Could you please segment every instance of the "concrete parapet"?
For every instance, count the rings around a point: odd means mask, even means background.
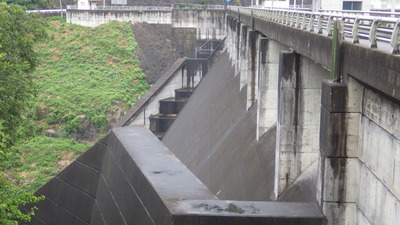
[[[226,21],[225,10],[209,10],[187,9],[173,9],[171,23],[172,21],[172,27],[178,28],[183,27],[192,27],[197,29],[197,39],[203,40],[214,39],[221,39],[225,38],[226,34]]]
[[[152,24],[171,24],[172,16],[171,11],[133,11],[111,10],[82,10],[68,9],[66,13],[67,23],[70,23],[90,27],[95,27],[115,20],[122,21],[130,21],[134,23],[146,22]]]
[[[342,63],[342,73],[356,79],[361,83],[368,86],[373,89],[385,94],[388,97],[396,101],[400,101],[400,56],[393,54],[388,54],[377,49],[373,49],[359,45],[355,45],[344,41]]]

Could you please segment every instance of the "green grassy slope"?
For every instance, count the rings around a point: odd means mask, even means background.
[[[106,118],[111,112],[121,112],[136,102],[138,96],[143,94],[148,88],[145,80],[145,76],[138,67],[138,62],[131,58],[136,46],[132,32],[128,23],[114,22],[95,28],[89,28],[68,24],[61,20],[55,19],[50,22],[49,34],[50,38],[36,47],[39,55],[40,64],[34,74],[34,80],[38,90],[38,96],[27,116],[36,131],[37,136],[16,147],[18,155],[9,161],[5,168],[5,172],[13,183],[23,186],[26,190],[35,191],[92,145],[89,143],[78,143],[73,139],[67,139],[68,134],[76,132],[82,124],[84,118],[90,120],[100,132],[105,132]],[[53,138],[42,136],[47,129],[60,130],[62,135],[58,138]]]
[[[45,119],[48,124],[63,124],[64,135],[75,131],[81,120],[80,115],[84,115],[92,121],[98,129],[104,130],[106,112],[122,106],[130,105],[136,102],[137,97],[147,89],[144,75],[139,68],[137,60],[131,58],[136,45],[130,27],[128,23],[114,22],[95,28],[86,28],[57,21],[52,21],[50,41],[43,43],[38,47],[41,57],[41,64],[35,74],[35,81],[39,88],[40,94],[35,108],[37,120]]]

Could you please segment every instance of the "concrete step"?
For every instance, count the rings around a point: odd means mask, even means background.
[[[178,100],[182,99],[186,99],[190,98],[190,97],[194,90],[194,88],[182,88],[180,89],[176,89],[175,92],[175,99]]]
[[[166,115],[160,114],[156,114],[158,115],[154,115],[150,116],[150,130],[154,133],[162,132],[166,132],[168,129],[172,124],[176,118],[178,116],[175,114],[170,114]]]
[[[186,103],[188,99],[186,98],[184,98],[177,100],[174,98],[168,98],[159,101],[160,105],[159,113],[162,114],[178,114],[184,106]]]

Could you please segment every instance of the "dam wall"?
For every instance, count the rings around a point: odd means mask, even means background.
[[[101,141],[39,190],[37,194],[45,195],[46,199],[38,204],[39,210],[29,224],[42,225],[50,224],[71,225],[105,225],[109,224],[118,225],[134,224],[143,225],[183,225],[187,224],[210,225],[259,225],[263,224],[276,225],[292,224],[305,225],[322,225],[325,220],[316,203],[302,203],[219,200],[175,155],[147,129],[142,126],[128,126],[115,129]]]
[[[173,9],[171,19],[172,27],[177,28],[196,28],[197,32],[196,38],[199,40],[217,39],[218,40],[225,38],[226,34],[225,26],[226,22],[225,10],[199,10],[177,9]]]
[[[275,147],[275,134],[265,135],[261,145],[256,142],[256,107],[252,107],[248,112],[246,108],[247,96],[246,90],[240,90],[240,77],[236,76],[226,53],[212,69],[213,73],[209,73],[196,89],[177,119],[167,132],[162,141],[179,159],[221,199],[244,200],[270,200],[269,191],[273,190],[274,163],[273,163]],[[257,177],[256,180],[250,177]]]
[[[399,127],[400,107],[400,57],[380,50],[348,42],[343,42],[339,76],[330,78],[332,37],[293,25],[257,18],[252,13],[242,13],[230,11],[226,19],[225,52],[197,85],[196,89],[160,143],[148,130],[134,125],[135,113],[162,92],[163,85],[154,88],[138,107],[121,121],[118,128],[86,154],[98,155],[79,159],[37,192],[47,196],[33,220],[32,224],[64,224],[55,218],[61,217],[69,224],[124,224],[136,220],[143,224],[247,224],[393,225],[400,221],[400,181],[399,177],[400,143]],[[195,14],[181,14],[194,24]],[[192,78],[179,80],[182,85],[193,84]],[[93,157],[101,164],[91,165],[87,160]],[[82,174],[73,170],[79,164]],[[121,193],[132,193],[124,199]],[[131,209],[138,214],[129,214],[127,209]],[[180,76],[182,69],[174,70]],[[69,198],[63,197],[62,193],[68,193]],[[326,217],[325,222],[320,209]]]
[[[271,128],[276,127],[276,141],[275,148],[274,169],[274,190],[270,195],[277,200],[289,195],[290,190],[300,183],[306,174],[312,174],[316,178],[319,156],[319,129],[320,107],[322,88],[322,81],[329,78],[329,71],[309,58],[296,52],[290,50],[289,46],[275,39],[269,37],[267,33],[261,33],[248,25],[228,16],[228,22],[227,49],[235,71],[240,80],[240,88],[246,92],[246,108],[256,107],[256,137],[258,141],[266,133],[270,132]],[[314,185],[303,184],[310,188],[306,199],[316,198],[316,183],[310,182]]]
[[[171,24],[172,15],[171,11],[154,11],[126,10],[96,10],[71,9],[67,9],[66,15],[67,23],[75,24],[88,27],[95,27],[100,25],[105,24],[111,21],[124,21],[128,22],[137,23],[146,22],[152,24]]]
[[[225,10],[201,9],[183,9],[161,10],[104,10],[90,9],[86,10],[82,9],[67,9],[66,13],[67,23],[75,24],[90,27],[95,27],[115,20],[118,21],[124,21],[133,23],[140,23],[145,22],[151,24],[163,25],[170,24],[173,30],[177,30],[187,28],[192,28],[196,29],[196,40],[221,40],[226,36],[225,23]]]
[[[321,134],[321,162],[322,168],[321,173],[324,177],[325,181],[322,187],[324,191],[321,197],[325,215],[331,218],[330,224],[365,224],[369,225],[380,224],[396,224],[400,217],[397,171],[398,171],[398,154],[400,145],[395,119],[398,115],[400,109],[398,104],[383,94],[379,93],[348,76],[346,85],[335,85],[331,83],[325,83],[326,94],[323,94],[323,104],[321,118],[321,127],[331,127],[332,129],[325,129]],[[336,99],[335,103],[331,99]]]
[[[315,185],[317,192],[316,198],[328,219],[328,224],[361,224],[374,225],[398,223],[400,212],[397,180],[399,143],[395,119],[398,115],[399,99],[399,84],[398,79],[400,72],[398,55],[392,54],[384,43],[378,41],[378,49],[373,45],[354,43],[346,37],[342,42],[339,77],[329,78],[329,72],[331,65],[332,38],[324,32],[330,33],[328,28],[315,33],[314,26],[306,27],[300,25],[300,17],[293,23],[288,20],[277,20],[270,14],[253,9],[244,10],[236,9],[228,12],[228,39],[234,46],[231,57],[241,74],[248,73],[242,78],[243,84],[257,84],[252,79],[253,75],[249,68],[251,64],[242,61],[251,57],[251,52],[246,53],[251,45],[242,42],[249,42],[253,32],[260,32],[261,54],[268,54],[268,43],[272,40],[291,49],[285,52],[284,47],[279,50],[281,56],[278,75],[277,128],[275,194],[279,198],[290,195],[286,192],[307,175],[309,170],[317,164],[317,177]],[[249,90],[260,88],[266,94],[266,98],[259,95],[259,102],[267,99],[265,106],[275,107],[274,99],[276,95],[268,85],[272,80],[268,77],[263,81],[262,74],[273,72],[274,65],[272,60],[269,67],[267,58],[266,67],[261,66],[258,79],[267,85],[253,87]],[[261,102],[259,117],[259,137],[266,130],[273,119],[274,114],[264,114],[265,108]],[[231,30],[236,34],[229,36]],[[312,166],[302,168],[307,164]],[[307,71],[308,65],[312,69]]]

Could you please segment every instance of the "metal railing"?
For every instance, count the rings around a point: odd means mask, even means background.
[[[88,9],[81,9],[83,10],[117,10],[136,11],[172,11],[172,7],[170,6],[95,6]],[[77,5],[69,5],[68,4],[67,9],[71,9],[78,10],[80,9]]]
[[[27,13],[57,13],[66,12],[66,9],[43,9],[39,10],[26,10]]]
[[[215,10],[224,10],[225,8],[225,6],[223,5],[207,5],[199,4],[181,3],[177,3],[173,5],[174,10],[175,9],[198,9]]]
[[[191,4],[175,4],[171,6],[104,6],[100,5],[94,6],[89,9],[81,9],[84,10],[118,10],[137,11],[172,11],[172,9],[196,9],[217,10],[225,10],[224,5],[211,5]],[[67,9],[79,10],[80,8],[76,5],[69,5],[68,4]]]
[[[400,13],[394,12],[376,11],[365,11],[347,10],[318,10],[319,13],[332,14],[330,13],[339,14],[353,15],[360,16],[364,16],[381,17],[385,17],[400,18]]]
[[[341,31],[343,38],[354,43],[358,43],[362,40],[368,40],[370,48],[378,48],[378,42],[390,44],[390,51],[394,54],[399,54],[399,50],[400,42],[399,38],[400,26],[400,18],[396,18],[398,13],[391,13],[389,18],[385,12],[369,12],[369,14],[364,14],[367,12],[358,12],[363,14],[351,14],[355,11],[329,11],[329,13],[316,13],[304,11],[284,10],[257,8],[246,8],[229,6],[230,13],[240,13],[248,16],[278,23],[320,34],[331,36],[333,31],[333,27],[334,21],[340,21],[341,27]],[[371,16],[376,13],[379,13],[375,15],[386,15],[386,16]]]

